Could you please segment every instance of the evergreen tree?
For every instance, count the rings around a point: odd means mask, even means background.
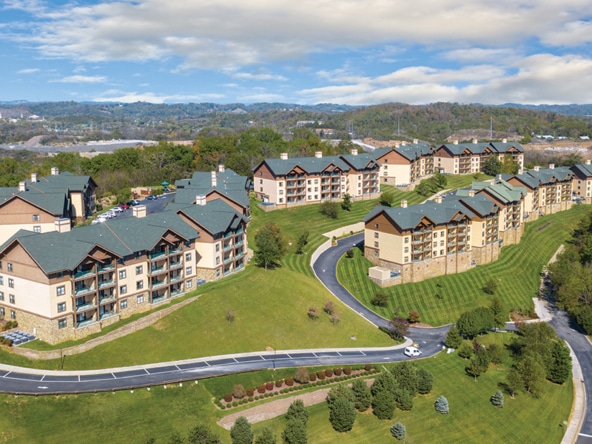
[[[428,394],[432,391],[433,383],[434,378],[432,373],[422,368],[420,368],[417,373],[418,387],[418,394]]]
[[[260,435],[255,439],[255,444],[275,444],[277,443],[276,438],[272,431],[267,427],[262,430],[262,431]]]
[[[405,361],[395,364],[391,370],[392,375],[395,379],[397,387],[406,390],[413,398],[417,393],[417,387],[418,383],[417,378],[417,370],[416,365],[410,362]]]
[[[406,435],[406,429],[405,427],[402,423],[398,422],[392,426],[390,430],[392,435],[397,439],[401,441],[405,439]]]
[[[288,421],[292,420],[296,420],[301,421],[306,426],[308,419],[308,413],[305,408],[302,400],[298,399],[291,404],[285,416],[286,420]]]
[[[435,406],[435,410],[442,414],[448,414],[449,412],[449,405],[447,400],[444,396],[440,396],[436,401],[434,405]]]
[[[374,414],[377,418],[382,420],[387,419],[392,419],[395,409],[395,405],[393,401],[393,394],[386,390],[387,389],[383,389],[376,392],[373,397],[372,405]]]
[[[371,388],[371,392],[373,396],[376,396],[378,392],[386,391],[391,397],[391,400],[394,399],[395,390],[397,385],[393,375],[389,371],[385,371],[376,377]]]
[[[329,404],[330,408],[330,412],[329,419],[335,431],[340,432],[346,432],[351,430],[356,418],[356,411],[353,402],[345,396],[338,396],[333,402]]]
[[[355,401],[354,405],[357,410],[361,412],[366,411],[370,406],[372,401],[372,397],[370,389],[364,381],[357,379],[352,384],[352,391],[355,397]]]
[[[248,420],[244,416],[240,416],[235,422],[230,431],[231,439],[233,444],[252,444],[254,436],[251,426]]]
[[[395,405],[401,410],[408,411],[413,408],[413,395],[407,390],[403,388],[398,388],[395,395]]]
[[[457,327],[453,325],[449,330],[447,334],[445,342],[447,347],[455,349],[458,349],[462,343],[462,337]]]
[[[184,442],[183,438],[179,432],[175,431],[175,433],[174,431],[169,439],[169,444],[183,444]]]
[[[515,397],[516,392],[524,386],[521,375],[516,367],[512,367],[508,373],[506,379],[506,386],[509,392],[512,399]]]
[[[347,193],[345,193],[343,197],[343,202],[342,200],[341,206],[344,211],[350,211],[352,206],[351,196]]]
[[[492,312],[495,326],[497,328],[501,328],[505,327],[505,323],[507,319],[507,313],[499,297],[495,296],[491,299],[491,304],[490,308]]]
[[[499,408],[503,408],[504,404],[504,397],[502,392],[498,390],[495,393],[490,399],[491,403],[495,406]]]
[[[571,376],[572,370],[572,361],[569,349],[561,342],[557,340],[553,344],[551,352],[551,356],[552,358],[550,366],[547,373],[547,378],[551,381],[558,384],[563,384]]]
[[[307,444],[308,440],[307,435],[306,423],[302,421],[302,419],[295,418],[291,418],[286,422],[286,426],[282,434],[283,444]]]
[[[337,399],[341,398],[345,399],[353,404],[355,403],[355,395],[353,391],[348,386],[344,384],[337,385],[339,386],[331,388],[327,395],[326,399],[330,408]]]
[[[220,444],[221,442],[220,437],[209,429],[210,428],[202,424],[198,424],[191,429],[188,435],[187,442],[190,444]]]
[[[518,362],[517,367],[522,379],[524,389],[529,393],[536,397],[540,392],[542,390],[546,374],[544,368],[533,355],[527,355]]]

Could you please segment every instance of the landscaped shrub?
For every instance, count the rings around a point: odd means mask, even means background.
[[[293,386],[294,382],[294,379],[291,377],[286,377],[285,380],[285,384],[290,387]]]
[[[224,399],[227,403],[232,401],[233,397],[233,395],[231,394],[225,394],[224,397]]]
[[[233,407],[237,407],[239,405],[238,402],[239,401],[233,401],[232,404]]]
[[[275,385],[278,389],[279,388],[283,386],[283,380],[280,379],[280,380],[275,381]]]
[[[266,390],[270,391],[273,390],[274,386],[273,382],[268,382],[265,384]]]
[[[495,393],[490,399],[491,403],[495,406],[499,408],[503,408],[504,404],[504,396],[502,392],[498,390]]]
[[[258,393],[265,393],[266,389],[265,385],[264,384],[260,384],[262,385],[259,385],[257,389]]]
[[[398,422],[392,426],[390,430],[393,437],[401,441],[405,439],[406,433],[406,429],[405,427],[402,423]]]
[[[319,371],[315,374],[317,374],[317,376],[320,380],[324,380],[325,378],[325,372],[323,371]]]
[[[250,388],[250,387],[246,389],[246,394],[248,397],[252,397],[254,393],[254,388]]]
[[[370,364],[366,364],[364,367],[364,370],[368,372],[372,370],[372,366]]]
[[[242,401],[254,402],[252,401],[254,401],[254,398],[253,397],[249,397],[247,400],[243,399]]]
[[[434,405],[436,411],[442,414],[448,414],[449,412],[449,405],[447,400],[444,396],[440,396],[436,401]]]
[[[229,403],[227,403],[226,406],[226,408],[228,408],[232,407],[233,404]]]
[[[338,368],[335,368],[333,371],[336,376],[341,376],[342,374],[342,369]]]
[[[329,378],[333,376],[333,370],[331,369],[326,369],[325,372],[326,377],[330,377]]]
[[[309,382],[309,373],[307,369],[303,367],[301,367],[296,370],[294,378],[295,381],[301,384],[304,384]]]
[[[351,367],[345,367],[343,370],[344,374],[346,375],[350,375],[352,371]]]
[[[245,395],[245,390],[242,384],[235,384],[233,388],[233,394],[234,398],[240,399],[244,397]]]
[[[316,373],[310,373],[309,376],[309,381],[311,382],[315,382],[317,378]]]

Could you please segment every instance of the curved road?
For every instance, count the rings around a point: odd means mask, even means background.
[[[113,369],[106,369],[90,371],[58,371],[40,370],[8,366],[0,364],[0,392],[30,394],[77,393],[129,389],[185,381],[226,374],[265,369],[325,365],[344,365],[400,361],[409,359],[401,351],[402,346],[385,348],[359,348],[315,350],[302,350],[246,353]],[[362,235],[357,235],[339,242],[338,246],[329,249],[321,255],[314,266],[315,272],[324,285],[341,300],[376,326],[387,325],[388,321],[369,310],[361,304],[338,283],[336,277],[337,261],[353,243],[362,242]],[[448,327],[430,329],[411,328],[410,339],[420,344],[424,358],[441,351]]]

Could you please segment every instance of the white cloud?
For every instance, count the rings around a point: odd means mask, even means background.
[[[54,80],[53,82],[62,83],[105,83],[108,79],[104,76],[94,76],[72,75],[74,76],[69,76],[58,80]]]
[[[592,59],[575,55],[557,56],[550,54],[541,54],[521,59],[508,72],[495,66],[482,65],[465,67],[457,70],[440,70],[423,67],[415,67],[405,68],[387,75],[363,78],[354,83],[301,90],[299,93],[303,99],[302,103],[320,103],[325,102],[363,105],[390,102],[401,102],[413,104],[421,104],[442,101],[469,103],[501,104],[511,102],[536,104],[549,103],[592,103]]]
[[[40,69],[36,68],[30,68],[26,69],[22,69],[16,72],[19,74],[32,74],[36,73],[40,71]]]
[[[340,0],[284,2],[271,2],[267,0],[219,0],[215,2],[185,2],[165,0],[139,0],[132,2],[111,2],[80,6],[71,3],[50,12],[40,12],[39,3],[12,0],[13,7],[25,8],[43,19],[31,25],[30,34],[18,34],[20,41],[36,45],[45,56],[91,61],[110,61],[117,60],[140,61],[177,57],[181,59],[179,69],[209,69],[232,68],[286,60],[303,61],[311,54],[339,49],[359,49],[384,44],[386,54],[396,54],[402,42],[444,47],[463,42],[466,47],[478,46],[494,48],[511,44],[524,38],[542,39],[563,44],[577,44],[585,35],[590,25],[576,21],[583,8],[589,8],[586,0],[502,0],[495,2],[484,0],[461,1],[457,0],[416,0],[411,7],[408,3],[389,0]],[[563,30],[567,32],[574,26],[579,27],[580,39],[573,41],[553,30]]]
[[[258,73],[236,72],[231,72],[230,76],[237,79],[246,80],[264,81],[275,80],[284,81],[289,80],[285,77],[280,75],[276,75],[268,73]]]

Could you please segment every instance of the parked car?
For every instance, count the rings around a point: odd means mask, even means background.
[[[413,346],[408,346],[410,347],[406,347],[404,351],[404,354],[409,357],[417,357],[421,356],[422,352],[418,348]]]
[[[128,200],[127,205],[132,206],[140,205],[138,204],[141,202],[137,201],[139,200],[133,199],[129,201]]]
[[[119,205],[119,208],[123,209],[121,210],[126,210],[130,208],[130,206],[126,203],[122,203],[124,204]]]
[[[114,207],[108,211],[111,211],[117,213],[122,213],[123,211],[123,209],[119,207]]]
[[[157,196],[156,195],[152,195],[152,194],[148,196],[147,195],[146,200],[157,200]]]

